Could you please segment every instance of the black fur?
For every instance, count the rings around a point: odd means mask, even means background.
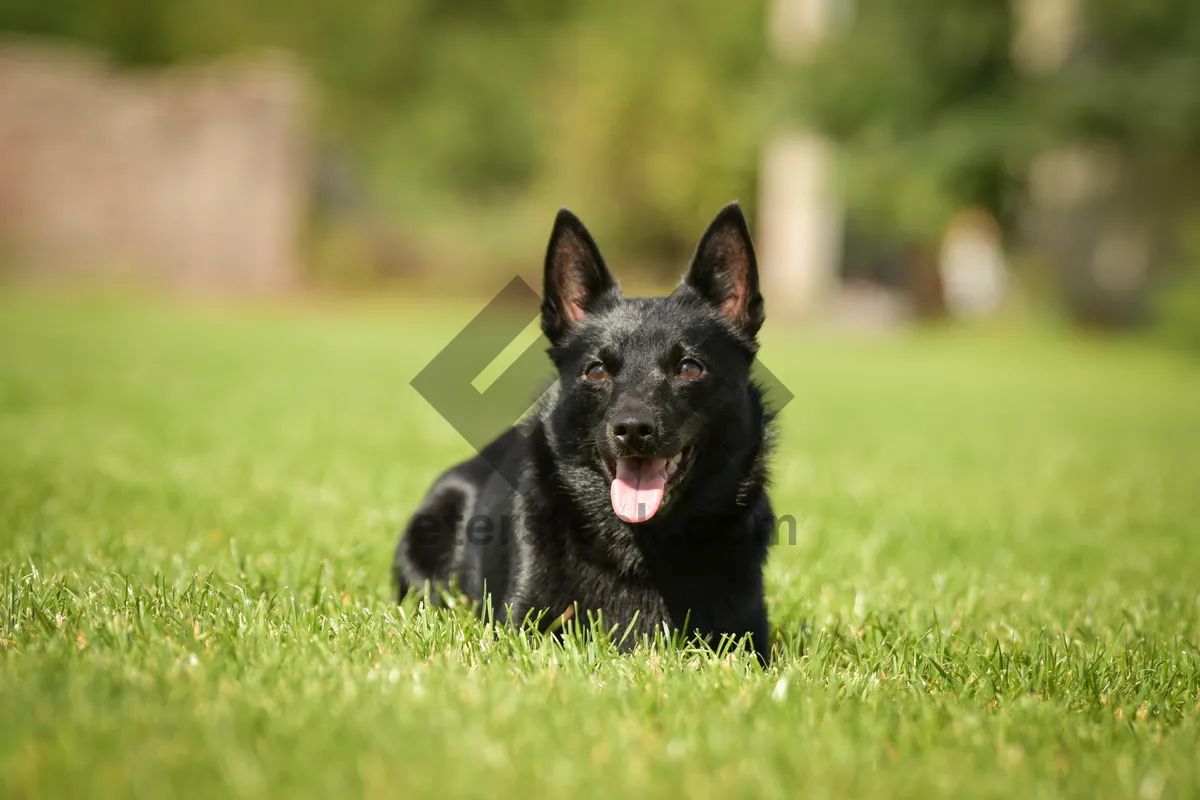
[[[703,236],[682,284],[668,297],[624,299],[589,233],[569,211],[559,211],[547,249],[542,324],[559,377],[528,419],[501,435],[482,454],[443,473],[412,517],[397,546],[394,570],[401,600],[412,588],[462,592],[482,609],[485,583],[492,609],[516,624],[539,614],[543,631],[564,613],[582,620],[600,611],[604,627],[621,636],[632,626],[626,646],[666,628],[695,634],[714,645],[723,637],[745,638],[764,663],[769,658],[768,621],[762,573],[775,520],[765,491],[771,417],[750,374],[764,312],[752,242],[740,207],[731,203],[719,213]],[[632,455],[666,459],[683,451],[687,465],[660,511],[642,524],[624,523],[614,511],[609,492],[617,457]],[[704,374],[685,379],[678,365],[687,358],[697,362]],[[622,424],[641,421],[647,435],[629,438]],[[586,372],[594,362],[603,362],[608,376],[590,380]],[[516,490],[503,476],[515,476]]]

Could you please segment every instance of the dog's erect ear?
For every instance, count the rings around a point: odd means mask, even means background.
[[[544,296],[541,308],[541,328],[553,344],[557,343],[570,327],[578,323],[590,312],[619,295],[619,288],[613,279],[594,241],[580,220],[568,210],[562,208],[557,214],[546,254],[544,280]]]
[[[683,284],[717,307],[720,313],[750,337],[755,337],[764,320],[763,301],[759,291],[757,262],[747,223],[738,203],[734,202],[722,208],[702,236]]]

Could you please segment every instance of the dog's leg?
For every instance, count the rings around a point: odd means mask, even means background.
[[[400,538],[394,557],[393,574],[400,602],[412,589],[424,589],[428,601],[440,604],[441,594],[451,588],[465,544],[464,522],[474,504],[476,489],[469,483],[449,477],[436,484],[410,519]]]

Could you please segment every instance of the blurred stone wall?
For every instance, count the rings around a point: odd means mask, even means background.
[[[150,72],[118,72],[90,54],[22,42],[0,42],[0,263],[26,276],[153,285],[187,291],[225,293],[282,291],[296,284],[299,276],[299,238],[308,188],[305,89],[299,72],[287,61],[274,56],[189,68]]]

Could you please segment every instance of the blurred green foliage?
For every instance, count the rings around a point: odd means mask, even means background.
[[[318,85],[322,138],[351,162],[376,202],[436,235],[441,224],[448,244],[459,245],[464,238],[501,245],[508,234],[527,256],[530,229],[542,236],[559,204],[568,203],[613,241],[642,256],[674,255],[694,245],[700,223],[731,197],[752,201],[756,152],[763,127],[756,102],[764,67],[765,12],[760,1],[731,5],[617,1],[600,5],[572,1],[413,0],[341,4],[320,0],[180,0],[168,4],[143,0],[0,0],[0,28],[72,38],[101,48],[125,65],[154,65],[256,47],[284,48],[299,54]]]
[[[1022,149],[1021,122],[1010,114],[1018,89],[1009,57],[1012,22],[1006,4],[974,0],[911,0],[902,4],[880,0],[859,2],[853,24],[833,37],[814,59],[789,77],[788,112],[829,133],[841,146],[846,157],[846,192],[861,215],[874,225],[898,229],[924,237],[935,236],[952,212],[965,204],[982,204],[997,213],[1005,202],[1006,164]]]
[[[1057,142],[1081,140],[1114,143],[1137,162],[1145,193],[1169,213],[1194,203],[1193,190],[1200,134],[1200,6],[1191,0],[1085,0],[1082,46],[1066,67],[1043,78],[1023,75],[1014,68],[1011,47],[1015,25],[1010,4],[986,0],[860,0],[846,5],[852,24],[837,29],[814,59],[789,68],[774,61],[767,45],[767,7],[763,0],[741,3],[548,0],[368,0],[350,5],[314,0],[0,0],[0,29],[74,39],[105,50],[120,64],[155,65],[257,47],[283,48],[298,54],[318,87],[321,138],[347,164],[380,213],[468,261],[477,253],[490,264],[529,256],[529,237],[543,235],[554,210],[567,203],[596,229],[615,256],[671,264],[691,249],[700,227],[718,205],[737,197],[753,211],[759,154],[766,138],[784,124],[812,124],[842,144],[846,195],[856,224],[931,243],[952,211],[966,204],[983,204],[1011,227],[1031,157]]]
[[[967,204],[982,204],[1009,224],[1032,157],[1047,149],[1070,141],[1118,147],[1166,206],[1188,199],[1194,184],[1178,182],[1200,153],[1200,75],[1200,6],[1188,0],[1084,0],[1077,51],[1062,67],[1046,75],[1027,75],[1017,71],[1011,54],[1017,23],[1008,4],[981,0],[859,0],[853,25],[832,39],[814,61],[788,77],[789,112],[830,133],[843,147],[847,169],[846,188],[854,208],[872,219],[922,237],[934,236],[953,210]]]

